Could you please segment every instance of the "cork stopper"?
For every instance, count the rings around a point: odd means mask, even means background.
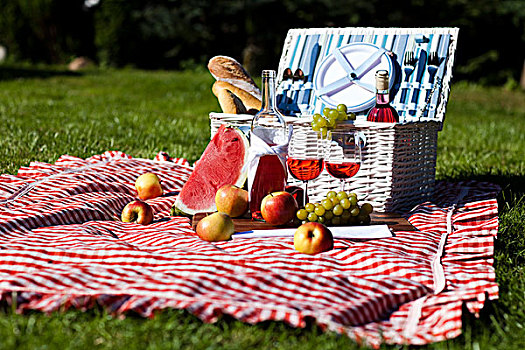
[[[384,91],[389,89],[389,74],[387,70],[378,70],[375,75],[376,81],[376,89],[379,91]]]

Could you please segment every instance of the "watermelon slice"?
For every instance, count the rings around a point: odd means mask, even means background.
[[[242,187],[247,177],[247,172],[242,170],[248,158],[249,141],[243,132],[236,127],[221,125],[216,133],[209,143],[201,157],[195,164],[194,169],[188,180],[184,185],[175,202],[172,209],[172,215],[193,215],[200,212],[216,212],[215,195],[218,189],[223,186],[229,184]]]

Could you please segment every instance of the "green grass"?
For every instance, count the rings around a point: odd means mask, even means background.
[[[35,160],[53,163],[62,154],[85,157],[108,150],[120,150],[137,157],[152,157],[160,150],[195,161],[204,149],[209,139],[208,111],[220,110],[210,90],[213,78],[205,71],[183,72],[120,70],[96,70],[78,74],[71,74],[58,68],[0,67],[0,172],[15,174],[18,168]],[[495,265],[500,291],[500,300],[487,304],[479,319],[469,315],[464,316],[463,335],[455,339],[429,346],[434,349],[525,349],[525,169],[525,93],[456,83],[452,90],[444,130],[440,133],[436,178],[454,181],[467,179],[486,180],[497,183],[504,189],[498,199],[500,204],[500,233],[496,244]],[[275,349],[358,348],[349,338],[332,333],[324,333],[313,324],[304,329],[294,329],[276,321],[250,326],[226,317],[215,324],[204,324],[184,310],[167,310],[160,312],[151,321],[131,314],[124,319],[107,315],[104,310],[96,308],[86,312],[70,311],[48,315],[33,312],[19,316],[7,304],[0,306],[0,349],[113,348],[143,349],[148,348],[244,349],[249,348]]]

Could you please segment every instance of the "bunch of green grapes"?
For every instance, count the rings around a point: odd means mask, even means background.
[[[322,136],[325,137],[327,136],[329,130],[333,129],[338,121],[355,120],[357,116],[353,113],[347,114],[347,106],[343,104],[339,104],[336,109],[326,108],[323,109],[323,114],[316,113],[313,117],[312,128],[314,131],[321,132]]]
[[[365,225],[370,223],[370,218],[373,208],[371,204],[365,203],[360,206],[359,205],[356,193],[348,193],[341,191],[337,193],[334,191],[329,191],[324,199],[319,203],[307,203],[304,208],[299,209],[296,213],[297,221],[301,223],[312,222],[318,222],[327,225]]]

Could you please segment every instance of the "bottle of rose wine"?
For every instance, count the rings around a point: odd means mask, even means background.
[[[399,122],[399,116],[396,110],[390,105],[389,88],[389,75],[388,71],[384,70],[378,70],[375,75],[376,81],[376,103],[374,107],[370,109],[367,115],[367,120],[374,122],[381,122],[394,123]]]
[[[253,118],[251,126],[251,133],[263,141],[270,147],[286,143],[288,136],[288,130],[283,116],[277,108],[276,103],[275,83],[276,73],[274,70],[263,70],[262,75],[262,108]],[[287,175],[285,166],[279,157],[274,154],[260,156],[254,178],[249,180],[252,185],[250,193],[250,211],[253,219],[258,220],[262,218],[260,206],[263,198],[270,193],[285,190]],[[250,141],[253,147],[253,140]]]

